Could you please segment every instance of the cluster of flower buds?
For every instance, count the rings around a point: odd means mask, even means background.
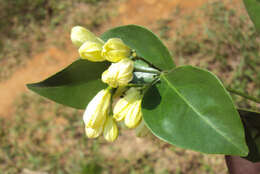
[[[112,38],[105,42],[83,27],[77,26],[71,30],[71,39],[74,45],[79,46],[79,53],[81,58],[96,62],[109,61],[112,63],[108,69],[104,71],[101,77],[102,81],[107,84],[109,87],[100,91],[88,104],[84,113],[83,118],[85,125],[85,129],[86,135],[90,138],[95,138],[103,133],[104,137],[107,141],[112,142],[118,137],[118,129],[117,122],[121,122],[123,121],[128,128],[136,128],[140,123],[142,119],[141,104],[143,96],[141,90],[136,87],[127,87],[128,83],[133,79],[134,62],[130,59],[131,49],[119,38]],[[124,94],[122,98],[119,99],[113,107],[111,106],[116,96],[121,96]]]
[[[113,38],[109,39],[106,43],[101,39],[96,36],[91,32],[85,28],[80,26],[76,26],[72,28],[71,35],[71,39],[74,45],[78,47],[80,56],[82,59],[86,59],[90,61],[97,62],[105,61],[106,60],[112,62],[118,62],[121,60],[130,56],[130,48],[125,45],[121,39],[117,38]]]

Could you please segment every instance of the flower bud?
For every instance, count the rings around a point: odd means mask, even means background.
[[[103,129],[103,124],[102,126],[96,129],[91,128],[89,127],[85,127],[85,132],[88,138],[96,138],[102,133]]]
[[[107,141],[112,142],[116,140],[118,136],[118,128],[116,123],[113,118],[114,117],[109,116],[105,123],[104,127],[104,131],[103,133],[104,137]]]
[[[141,99],[139,100],[138,100],[129,106],[130,108],[127,113],[124,120],[125,124],[128,128],[134,128],[139,125],[140,121],[142,117],[141,106],[141,101],[142,103]]]
[[[86,108],[85,112],[84,113],[83,118],[85,125],[87,128],[91,128],[96,130],[100,130],[98,129],[104,126],[103,125],[106,119],[108,112],[110,104],[111,94],[109,89],[103,89],[92,99]]]
[[[71,33],[71,38],[72,42],[75,46],[79,47],[84,43],[87,41],[90,41],[99,43],[103,45],[104,43],[101,39],[95,36],[95,34],[94,34],[85,28],[80,26],[76,26],[72,28]]]
[[[102,81],[110,86],[114,88],[116,88],[119,86],[124,86],[128,84],[132,79],[133,77],[133,73],[134,65],[133,61],[127,58],[123,59],[120,62],[116,63],[112,63],[112,64],[102,75]]]
[[[139,124],[142,117],[141,106],[142,97],[140,94],[140,93],[137,88],[130,88],[126,93],[126,95],[117,102],[113,110],[114,115],[113,117],[118,121],[122,121],[124,118],[125,125],[130,128],[134,128],[135,127]]]
[[[125,58],[128,58],[130,56],[130,52],[131,52],[130,48],[124,44],[122,40],[118,38],[111,38],[104,44],[102,52],[102,56],[106,59],[111,62],[117,62]]]
[[[86,41],[79,49],[79,53],[81,58],[84,59],[86,59],[90,61],[96,62],[100,62],[105,60],[101,55],[102,48],[102,44],[95,42],[90,41]]]

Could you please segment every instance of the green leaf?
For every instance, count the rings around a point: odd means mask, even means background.
[[[246,159],[251,161],[254,162],[259,162],[260,160],[260,113],[247,110],[240,109],[238,110],[240,115],[240,116],[243,121],[244,126],[245,128],[246,138],[247,144],[249,148],[249,153],[247,157],[245,157]]]
[[[142,103],[143,111],[143,117],[146,124],[157,137],[169,143],[180,147],[211,154],[225,154],[245,156],[247,155],[248,151],[245,141],[244,128],[230,96],[216,76],[209,72],[201,69],[190,66],[183,66],[177,68],[166,74],[161,74],[161,81],[153,87],[146,93]]]
[[[107,62],[97,63],[91,62],[84,60],[79,59],[70,65],[66,68],[54,75],[41,82],[32,84],[28,84],[27,87],[31,90],[37,93],[58,103],[62,104],[79,109],[85,109],[90,100],[95,96],[97,92],[106,87],[106,85],[100,81],[102,72],[107,68],[108,64]]]
[[[151,73],[160,74],[160,71],[155,68],[151,67],[150,66],[150,65],[142,60],[135,60],[134,63],[134,71],[139,72],[146,72]]]
[[[244,3],[249,15],[251,19],[255,25],[255,26],[259,33],[260,31],[260,0],[244,0]]]
[[[127,26],[122,26],[114,28],[104,33],[101,37],[104,41],[108,40],[110,38],[121,38],[124,42],[127,45],[131,48],[136,50],[137,55],[145,59],[151,63],[156,67],[163,70],[167,70],[171,69],[175,66],[168,50],[157,36],[149,30],[143,27],[135,25],[125,25]]]

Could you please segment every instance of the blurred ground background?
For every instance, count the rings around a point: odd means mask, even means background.
[[[39,81],[65,67],[75,60],[78,55],[77,50],[70,42],[70,29],[75,25],[82,25],[99,35],[108,29],[119,25],[132,24],[143,25],[156,33],[169,48],[177,65],[189,64],[206,68],[216,73],[225,85],[247,93],[256,97],[260,97],[260,61],[259,57],[260,47],[260,39],[247,15],[241,0],[159,0],[68,0],[64,1],[52,0],[0,0],[0,138],[0,174],[98,174],[102,173],[107,174],[227,174],[223,156],[213,155],[207,155],[171,146],[157,140],[151,135],[144,138],[136,138],[134,130],[126,130],[122,131],[117,141],[112,144],[106,142],[101,138],[94,140],[87,139],[84,134],[84,126],[82,120],[82,112],[54,103],[27,90],[24,84]],[[239,97],[233,96],[236,103],[239,107],[259,110],[260,106],[245,100]]]

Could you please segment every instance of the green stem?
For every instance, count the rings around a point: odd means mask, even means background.
[[[116,90],[116,89],[109,86],[107,87],[110,91],[111,95],[110,99],[110,103],[109,112],[108,111],[109,115],[109,116],[113,115],[113,106],[112,108],[113,100],[113,96]]]
[[[159,77],[155,79],[150,83],[144,86],[143,92],[143,96],[150,88],[151,87],[155,84],[161,79]]]
[[[238,95],[247,99],[253,101],[257,103],[260,103],[260,99],[252,96],[250,96],[244,93],[228,87],[226,89],[230,92],[234,94]]]
[[[143,87],[145,85],[143,84],[134,84],[130,83],[126,86],[131,87]]]

